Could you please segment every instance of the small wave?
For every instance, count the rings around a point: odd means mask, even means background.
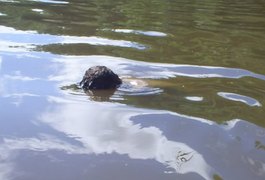
[[[159,37],[163,37],[167,36],[167,34],[162,32],[154,31],[145,31],[139,30],[123,29],[111,29],[111,31],[121,33],[127,33],[136,34],[148,36]]]
[[[31,0],[29,1],[40,2],[44,3],[57,4],[69,4],[69,2],[65,1],[49,0]]]
[[[131,48],[142,50],[148,48],[144,45],[136,42],[123,40],[117,40],[100,37],[94,36],[88,36],[90,37],[82,36],[71,36],[57,35],[43,34],[39,34],[35,31],[24,31],[18,30],[13,28],[0,25],[0,33],[1,37],[0,39],[1,43],[0,50],[5,51],[12,51],[17,50],[18,46],[20,51],[27,51],[37,47],[38,46],[58,44],[64,45],[65,44],[85,44],[99,46],[111,46]],[[41,9],[31,9],[37,12],[41,12]]]
[[[159,93],[163,92],[163,90],[159,88],[154,88],[149,86],[144,80],[138,79],[127,78],[123,78],[123,82],[121,86],[119,87],[117,93],[115,94],[123,96],[126,95],[132,96],[147,95],[159,94]]]
[[[217,67],[209,66],[187,65],[166,64],[160,63],[151,63],[132,60],[117,57],[105,56],[62,56],[53,60],[55,62],[57,62],[60,67],[61,71],[57,74],[53,76],[50,76],[51,80],[63,81],[67,80],[71,80],[73,82],[78,82],[87,68],[92,66],[99,65],[103,64],[111,69],[115,72],[124,77],[128,76],[137,79],[154,79],[173,78],[177,76],[191,77],[196,78],[229,78],[236,79],[244,77],[251,77],[263,80],[265,80],[265,75],[257,74],[247,70],[234,68]],[[73,59],[73,61],[70,60]]]
[[[236,79],[244,77],[251,77],[263,80],[265,80],[265,75],[253,73],[253,72],[247,70],[236,68],[231,68],[212,66],[187,65],[178,64],[180,65],[169,64],[155,63],[137,62],[139,63],[123,63],[124,70],[126,70],[128,74],[133,74],[133,76],[138,77],[151,78],[155,79],[164,78],[169,78],[179,76],[198,78],[231,78]]]
[[[163,92],[163,90],[159,88],[146,87],[138,88],[121,88],[123,87],[119,88],[116,94],[116,95],[123,96],[135,96],[146,95],[150,95],[159,94]]]
[[[0,2],[15,3],[19,2],[18,1],[12,0],[0,0]]]
[[[262,106],[261,103],[256,100],[256,99],[246,96],[234,93],[222,92],[218,92],[217,94],[222,97],[226,99],[234,101],[238,101],[246,104],[250,106],[258,106],[258,107]]]
[[[124,47],[133,48],[141,50],[146,49],[146,46],[143,45],[138,43],[124,40],[115,40],[99,37],[94,36],[90,37],[84,37],[66,36],[60,36],[63,40],[59,43],[66,44],[76,44],[81,43],[93,45],[100,45],[107,46],[105,45],[111,46]]]
[[[203,97],[193,96],[187,96],[184,98],[191,101],[200,102],[198,101],[203,101],[204,98]]]
[[[43,10],[41,9],[30,9],[34,12],[36,12],[41,14],[42,12],[43,14]]]

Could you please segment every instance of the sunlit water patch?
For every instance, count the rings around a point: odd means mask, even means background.
[[[234,101],[236,101],[244,103],[250,106],[262,106],[260,102],[253,98],[246,96],[234,93],[222,92],[218,92],[217,94],[222,97],[229,100]]]

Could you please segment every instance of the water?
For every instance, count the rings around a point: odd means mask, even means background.
[[[0,180],[14,180],[103,179],[150,179],[154,180],[167,179],[265,179],[265,123],[264,119],[265,91],[265,4],[263,0],[223,1],[190,1],[176,0],[172,1],[150,0],[143,1],[79,0],[72,1],[42,0],[0,0],[0,153]],[[84,92],[73,85],[81,81],[84,71],[93,65],[106,65],[122,77],[125,83],[116,91]]]

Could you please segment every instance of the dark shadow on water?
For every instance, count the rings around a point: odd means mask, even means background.
[[[68,91],[70,94],[79,95],[84,94],[82,95],[87,95],[89,98],[89,100],[96,101],[100,101],[98,102],[105,101],[110,101],[111,95],[112,97],[116,90],[116,89],[98,90],[89,90],[85,91],[77,84],[72,84],[70,85],[62,86],[61,89],[62,90]]]
[[[112,89],[108,90],[89,90],[84,93],[89,96],[90,100],[97,101],[109,101],[112,95],[115,93],[116,89]]]

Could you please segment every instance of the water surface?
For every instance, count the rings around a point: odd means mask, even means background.
[[[105,179],[169,179],[265,179],[265,95],[265,52],[265,3],[261,0],[255,1],[249,0],[229,2],[220,0],[212,1],[187,1],[179,0],[169,1],[153,0],[145,1],[77,0],[73,1],[43,0],[0,0],[0,171],[0,179],[11,180]],[[73,85],[81,81],[85,69],[95,65],[106,65],[122,77],[125,83],[115,91],[84,92]]]

